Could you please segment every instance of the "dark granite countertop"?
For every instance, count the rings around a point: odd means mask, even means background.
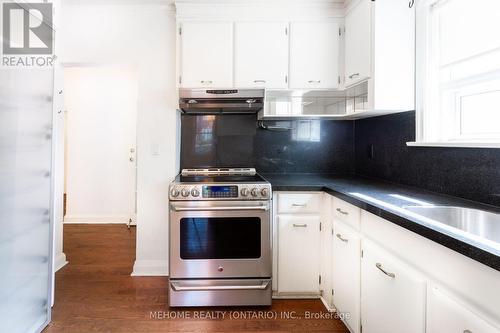
[[[500,243],[486,240],[434,221],[404,209],[408,206],[425,206],[429,205],[442,206],[457,206],[484,210],[500,214],[500,208],[450,196],[436,193],[416,188],[371,179],[357,176],[344,176],[328,174],[306,174],[302,173],[284,174],[277,174],[265,173],[261,175],[271,183],[274,191],[324,191],[356,206],[460,253],[494,269],[500,271]]]

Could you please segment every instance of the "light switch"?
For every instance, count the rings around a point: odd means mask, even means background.
[[[157,156],[160,155],[160,149],[159,144],[156,143],[151,145],[151,153],[153,156]]]

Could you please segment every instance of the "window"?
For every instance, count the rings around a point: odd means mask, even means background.
[[[500,147],[500,0],[423,0],[418,2],[417,13],[417,144],[490,147]]]

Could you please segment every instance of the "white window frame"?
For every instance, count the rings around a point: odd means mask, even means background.
[[[500,135],[496,134],[490,137],[483,135],[471,136],[467,137],[463,135],[457,138],[456,134],[460,126],[459,112],[454,108],[441,105],[437,111],[435,106],[446,101],[458,102],[464,91],[458,92],[451,99],[440,98],[438,79],[433,79],[439,77],[433,64],[434,59],[439,59],[437,55],[440,50],[437,46],[439,37],[431,28],[439,22],[431,13],[431,5],[444,0],[421,0],[416,2],[416,119],[416,142],[408,142],[407,145],[412,146],[470,147],[487,148],[500,148]],[[489,84],[488,79],[500,79],[500,70],[486,75],[482,75],[477,84]],[[445,119],[449,124],[449,128],[444,125]],[[466,78],[465,83],[470,79]],[[450,94],[454,93],[451,89]]]

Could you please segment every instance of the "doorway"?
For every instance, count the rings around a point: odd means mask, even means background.
[[[64,188],[65,203],[64,223],[117,223],[136,224],[136,166],[137,88],[137,76],[134,68],[126,66],[65,66],[64,72],[65,137],[64,166],[65,171]]]

